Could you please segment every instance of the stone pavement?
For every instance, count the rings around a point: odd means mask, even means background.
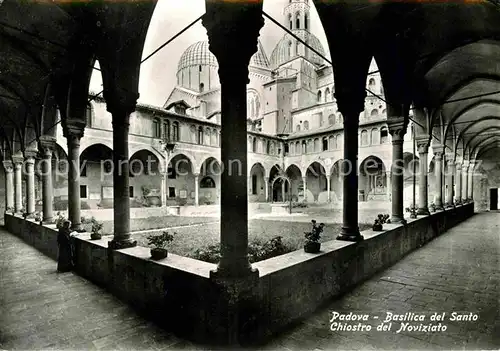
[[[422,248],[411,253],[389,269],[358,286],[354,290],[326,306],[321,310],[265,345],[264,350],[282,349],[297,350],[350,350],[395,349],[399,350],[472,349],[500,349],[500,213],[478,213],[472,218],[432,241]],[[447,330],[439,332],[411,331],[407,328],[398,332],[403,322],[392,322],[391,331],[377,331],[376,327],[386,318],[387,312],[402,315],[408,312],[425,315],[425,321],[409,321],[409,325],[446,325]],[[367,314],[369,321],[360,323],[372,326],[370,331],[330,331],[332,311],[346,315],[350,312],[357,314]],[[452,312],[477,315],[477,321],[452,321]],[[347,328],[358,325],[358,321],[340,321],[340,315],[334,322],[341,323],[340,328]],[[434,312],[445,313],[443,321],[431,321],[430,317]],[[339,323],[334,328],[339,329]]]
[[[499,289],[500,271],[500,213],[485,213],[477,215],[413,253],[378,276],[371,279],[293,328],[285,332],[267,344],[262,349],[302,350],[389,349],[500,349]],[[9,233],[0,229],[0,349],[44,350],[49,349],[65,350],[116,349],[138,350],[151,349],[200,349],[204,348],[178,338],[139,317],[133,310],[100,288],[72,273],[56,274],[56,263]],[[431,312],[446,312],[445,319],[441,324],[447,326],[447,331],[430,333],[405,331],[396,333],[402,323],[394,321],[390,332],[378,332],[374,329],[386,317],[386,311],[401,314],[406,312],[425,313],[426,321],[409,323],[429,325]],[[372,331],[330,331],[331,311],[367,313],[370,320],[363,325],[373,325]],[[478,314],[478,320],[470,322],[448,321],[452,311]],[[358,323],[342,321],[343,325]]]

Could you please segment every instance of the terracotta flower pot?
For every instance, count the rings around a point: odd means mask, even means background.
[[[321,243],[317,242],[309,241],[307,241],[304,246],[304,251],[307,253],[317,253],[320,251]]]
[[[91,233],[91,240],[98,240],[102,238],[102,235],[99,233]]]
[[[383,230],[383,226],[380,224],[375,224],[372,226],[372,230],[375,231],[381,231]]]
[[[159,260],[163,259],[167,257],[168,253],[167,249],[159,248],[153,248],[150,250],[151,256],[151,258],[154,260]]]

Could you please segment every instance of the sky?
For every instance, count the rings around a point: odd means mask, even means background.
[[[175,86],[176,80],[177,64],[183,52],[192,44],[201,40],[208,40],[206,30],[199,21],[185,32],[141,65],[139,88],[139,102],[157,106],[162,106]],[[149,28],[143,52],[143,59],[160,46],[205,12],[205,0],[158,0]],[[272,51],[285,32],[275,24],[264,18],[265,23],[260,32],[260,40],[269,59]],[[283,25],[284,18],[283,11],[288,0],[264,0],[264,11]],[[330,57],[325,34],[314,6],[310,1],[311,10],[310,15],[311,31],[318,37],[327,53],[326,57]],[[90,92],[98,92],[102,90],[102,81],[99,71],[94,70],[90,85]]]

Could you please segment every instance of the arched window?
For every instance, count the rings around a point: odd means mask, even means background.
[[[214,188],[216,187],[215,182],[211,177],[205,176],[207,177],[202,178],[202,179],[200,182],[200,188]]]
[[[335,99],[335,87],[333,84],[331,92],[331,98],[333,102]]]
[[[337,116],[337,123],[339,124],[343,123],[343,119],[341,113],[338,113]]]
[[[310,122],[306,121],[304,123],[304,130],[309,130],[309,123]]]
[[[384,116],[386,116],[386,109],[383,109],[382,114]]]
[[[210,145],[211,141],[211,129],[207,127],[205,130],[205,139],[204,137],[206,144],[206,145]]]
[[[274,155],[275,153],[275,146],[274,142],[270,142],[269,145],[269,153],[270,155]]]
[[[343,149],[343,134],[338,134],[336,138],[337,146],[338,149]]]
[[[153,137],[156,138],[161,138],[161,128],[160,121],[158,118],[154,118],[153,121]]]
[[[218,134],[216,129],[213,129],[211,132],[211,139],[210,144],[213,146],[217,146],[218,142],[217,140],[217,136]]]
[[[203,144],[204,136],[203,128],[200,126],[199,128],[198,126],[197,143],[199,144]]]
[[[191,141],[192,143],[196,143],[197,138],[196,135],[196,128],[193,124],[190,128],[190,133]]]
[[[373,128],[371,131],[371,141],[372,145],[379,144],[380,142],[380,137],[378,128]]]
[[[258,139],[254,138],[252,140],[252,151],[253,153],[257,152],[257,140]]]
[[[335,124],[335,117],[333,114],[329,116],[328,119],[328,124],[331,126]]]
[[[314,141],[314,152],[319,152],[320,150],[319,138],[315,138]]]
[[[304,27],[307,31],[308,27],[308,23],[309,19],[308,20],[308,15],[309,14],[305,13],[304,22]]]
[[[204,92],[204,83],[200,83],[199,86],[199,90],[200,92]]]
[[[319,118],[320,118],[319,122],[320,126],[323,126],[324,122],[324,119],[323,114],[320,114]]]
[[[329,101],[330,97],[330,89],[327,87],[325,91],[325,102],[328,101]]]
[[[320,103],[321,103],[322,97],[322,93],[320,89],[317,94],[317,102]]]
[[[299,49],[299,45],[300,45],[299,41],[296,41],[295,50],[295,55],[298,56],[300,55]]]
[[[175,141],[179,141],[179,123],[176,121],[172,123],[172,140]]]
[[[362,130],[361,135],[361,145],[364,146],[368,145],[369,143],[368,136],[368,132],[366,130]]]
[[[335,136],[331,135],[328,138],[328,146],[329,144],[328,148],[331,150],[332,150],[336,149],[335,142]]]
[[[288,16],[289,25],[289,29],[291,30],[293,29],[293,25],[292,16],[290,13]]]
[[[309,139],[308,138],[306,147],[307,153],[312,153],[313,151],[313,141],[312,139]]]
[[[301,129],[299,124],[297,124],[296,126],[296,130],[298,133]]]
[[[373,109],[370,114],[371,117],[375,117],[378,116],[378,111],[377,109]]]
[[[327,151],[328,149],[328,141],[327,137],[323,137],[322,140],[322,151]]]
[[[295,16],[296,20],[296,29],[300,29],[300,14],[298,11]]]
[[[295,151],[296,155],[300,155],[302,152],[301,145],[299,141],[298,140],[295,144]]]
[[[266,141],[266,154],[270,154],[270,142],[268,141]]]
[[[388,131],[386,127],[382,127],[380,130],[380,143],[383,144],[388,142]]]
[[[288,47],[288,59],[291,58],[292,54],[291,53],[292,42],[290,41],[289,40]]]
[[[295,143],[291,142],[293,143],[290,143],[290,148],[289,152],[290,150],[290,155],[294,155],[295,153]]]
[[[375,84],[375,80],[374,78],[370,78],[369,81],[369,87],[373,87],[376,83]]]
[[[170,140],[170,122],[169,120],[165,120],[163,124],[163,138],[166,140]]]

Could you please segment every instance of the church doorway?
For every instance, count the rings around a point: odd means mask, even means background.
[[[499,209],[498,198],[498,188],[491,188],[490,191],[490,209],[491,211],[495,211]]]

